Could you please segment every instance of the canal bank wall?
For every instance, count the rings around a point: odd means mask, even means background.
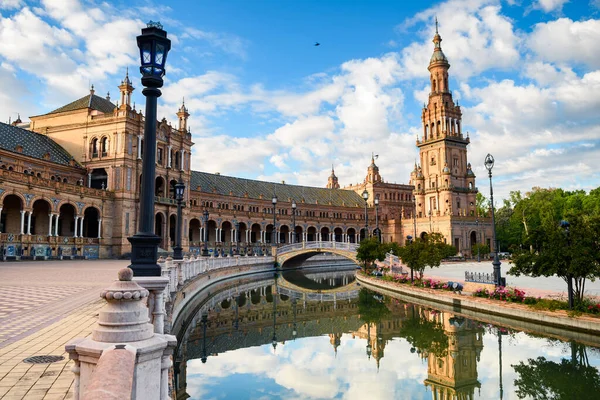
[[[570,317],[565,311],[551,311],[535,310],[523,304],[496,301],[463,294],[454,293],[446,291],[414,287],[410,285],[386,281],[357,273],[357,281],[364,287],[390,296],[400,300],[458,314],[467,318],[497,325],[516,330],[553,337],[562,340],[573,340],[596,347],[600,345],[600,318],[585,316]]]

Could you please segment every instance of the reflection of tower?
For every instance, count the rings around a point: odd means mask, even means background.
[[[377,364],[377,368],[379,371],[380,361],[384,356],[384,351],[386,342],[383,338],[383,325],[380,321],[379,323],[374,324],[374,328],[372,336],[368,339],[371,341],[373,350],[372,351],[373,358],[375,358]]]
[[[340,333],[330,333],[329,335],[330,339],[330,344],[333,346],[334,350],[336,356],[337,354],[337,348],[340,346],[341,342],[341,338],[342,334]]]
[[[482,339],[482,330],[472,321],[446,313],[429,313],[429,319],[434,320],[443,325],[445,333],[448,337],[448,348],[445,354],[438,356],[431,352],[428,356],[428,378],[423,383],[432,389],[432,399],[450,399],[469,400],[474,398],[474,389],[481,386],[478,381],[477,366],[483,346]]]

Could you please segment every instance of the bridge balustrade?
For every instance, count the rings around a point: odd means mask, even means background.
[[[359,245],[354,243],[343,242],[327,241],[306,241],[300,243],[290,244],[278,247],[277,252],[278,254],[282,254],[293,251],[305,249],[331,249],[352,251],[356,251]]]

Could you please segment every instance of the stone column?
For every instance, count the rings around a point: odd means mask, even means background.
[[[84,220],[84,216],[81,216],[80,221],[80,227],[79,234],[80,232],[80,237],[84,237],[83,232],[83,226]]]
[[[90,172],[88,175],[88,188],[91,188],[91,181],[92,175]]]
[[[218,243],[220,238],[219,237],[219,228],[215,228],[215,243]]]
[[[55,218],[54,233],[55,231],[54,236],[58,236],[58,227],[60,214],[55,214]]]
[[[2,207],[0,204],[0,214],[1,216]],[[1,229],[0,228],[0,233],[2,233]]]
[[[74,221],[75,221],[74,226],[74,236],[72,237],[77,238],[78,236],[78,222],[79,216],[75,216]]]
[[[167,149],[167,168],[171,168],[172,166],[172,147],[170,144]]]
[[[20,213],[21,213],[20,228],[20,234],[22,235],[24,234],[24,230],[25,212],[27,211],[21,210]]]
[[[101,230],[102,224],[102,220],[101,217],[98,221],[98,233],[97,238],[100,239],[101,239]]]
[[[142,136],[140,134],[138,137],[138,144],[137,148],[138,152],[137,158],[140,159],[142,158],[142,152],[141,154],[142,148],[141,144],[142,140]]]
[[[160,334],[164,334],[165,316],[165,300],[164,295],[165,289],[169,284],[169,278],[161,276],[162,277],[135,277],[133,280],[141,286],[149,291],[148,306],[148,317],[154,328],[154,332]]]
[[[30,235],[31,235],[31,223],[32,211],[28,211],[28,219],[27,226],[28,224],[27,234]]]
[[[48,236],[52,236],[53,219],[54,215],[55,214],[50,213],[49,216],[49,227]]]

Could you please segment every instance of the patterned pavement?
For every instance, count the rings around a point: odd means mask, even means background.
[[[130,264],[125,260],[14,262],[0,262],[0,400],[31,399],[71,399],[70,389],[73,379],[69,361],[63,347],[71,338],[88,336],[97,319],[98,312],[104,304],[99,297],[100,290],[116,279],[118,270]],[[23,364],[23,359],[36,355],[63,355],[65,360],[50,364]]]

